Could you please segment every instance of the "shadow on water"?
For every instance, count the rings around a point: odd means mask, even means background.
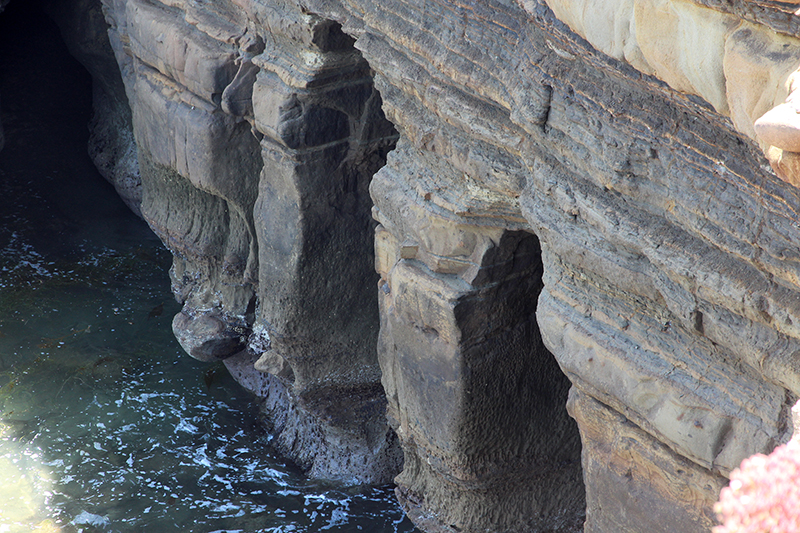
[[[415,532],[399,510],[389,488],[340,487],[307,480],[294,467],[275,455],[262,433],[253,400],[233,382],[227,373],[185,357],[171,334],[170,319],[179,310],[168,291],[169,256],[143,222],[131,214],[85,156],[91,90],[89,77],[66,52],[55,27],[27,0],[15,0],[0,17],[0,111],[7,143],[0,155],[0,532],[35,531],[236,531],[305,532],[330,531]]]

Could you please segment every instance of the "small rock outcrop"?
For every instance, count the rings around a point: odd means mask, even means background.
[[[767,453],[790,438],[790,409],[800,394],[800,228],[800,151],[795,82],[800,64],[800,15],[786,2],[738,0],[478,0],[470,1],[348,0],[103,0],[101,6],[121,83],[111,79],[105,59],[85,59],[98,83],[95,156],[118,184],[141,177],[141,214],[174,254],[172,289],[183,306],[172,325],[185,351],[201,360],[223,360],[239,382],[261,398],[277,446],[315,476],[366,482],[396,481],[398,499],[415,522],[429,532],[532,531],[641,532],[708,531],[715,522],[713,507],[732,470],[753,453]]]

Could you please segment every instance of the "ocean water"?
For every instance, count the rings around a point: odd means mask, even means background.
[[[172,335],[169,322],[179,308],[169,292],[168,270],[171,258],[144,223],[129,212],[85,156],[91,91],[88,77],[60,45],[55,27],[41,18],[22,42],[14,37],[13,27],[24,25],[26,15],[13,12],[26,1],[15,0],[0,17],[0,111],[7,143],[0,155],[0,532],[45,531],[317,532],[322,531],[416,532],[396,504],[391,487],[350,487],[310,480],[271,449],[252,398],[232,380],[222,365],[198,363],[183,353]]]
[[[273,451],[260,425],[252,399],[232,380],[222,365],[198,363],[182,353],[168,326],[177,305],[170,300],[165,281],[169,258],[154,242],[123,251],[105,248],[61,261],[41,256],[17,236],[0,254],[0,531],[270,531],[279,532],[348,531],[393,532],[413,530],[395,503],[390,488],[348,487],[310,481]]]

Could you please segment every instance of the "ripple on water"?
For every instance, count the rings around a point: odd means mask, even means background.
[[[301,532],[334,531],[409,532],[415,529],[402,515],[389,488],[346,487],[310,481],[274,453],[258,424],[258,414],[249,397],[221,370],[209,386],[203,380],[204,365],[182,354],[170,331],[170,318],[179,307],[166,299],[168,255],[155,248],[144,254],[140,248],[124,252],[101,250],[67,262],[43,261],[47,268],[0,271],[0,284],[8,283],[0,298],[0,532],[31,531],[224,531]],[[18,253],[36,253],[24,246],[16,246]],[[6,248],[6,264],[15,252]],[[151,312],[160,305],[164,313]]]

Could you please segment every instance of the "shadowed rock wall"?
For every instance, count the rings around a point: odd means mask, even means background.
[[[103,8],[130,106],[143,186],[142,214],[174,253],[173,290],[185,307],[172,324],[185,350],[201,360],[223,359],[242,384],[262,397],[279,446],[316,476],[384,482],[400,470],[399,442],[405,461],[397,480],[399,499],[414,520],[427,531],[706,531],[714,524],[712,505],[731,470],[746,456],[770,450],[789,437],[788,411],[800,393],[799,206],[791,149],[760,136],[753,121],[791,96],[800,54],[796,16],[776,2],[654,1],[611,2],[395,0],[229,0],[201,5],[179,1],[104,0]]]

